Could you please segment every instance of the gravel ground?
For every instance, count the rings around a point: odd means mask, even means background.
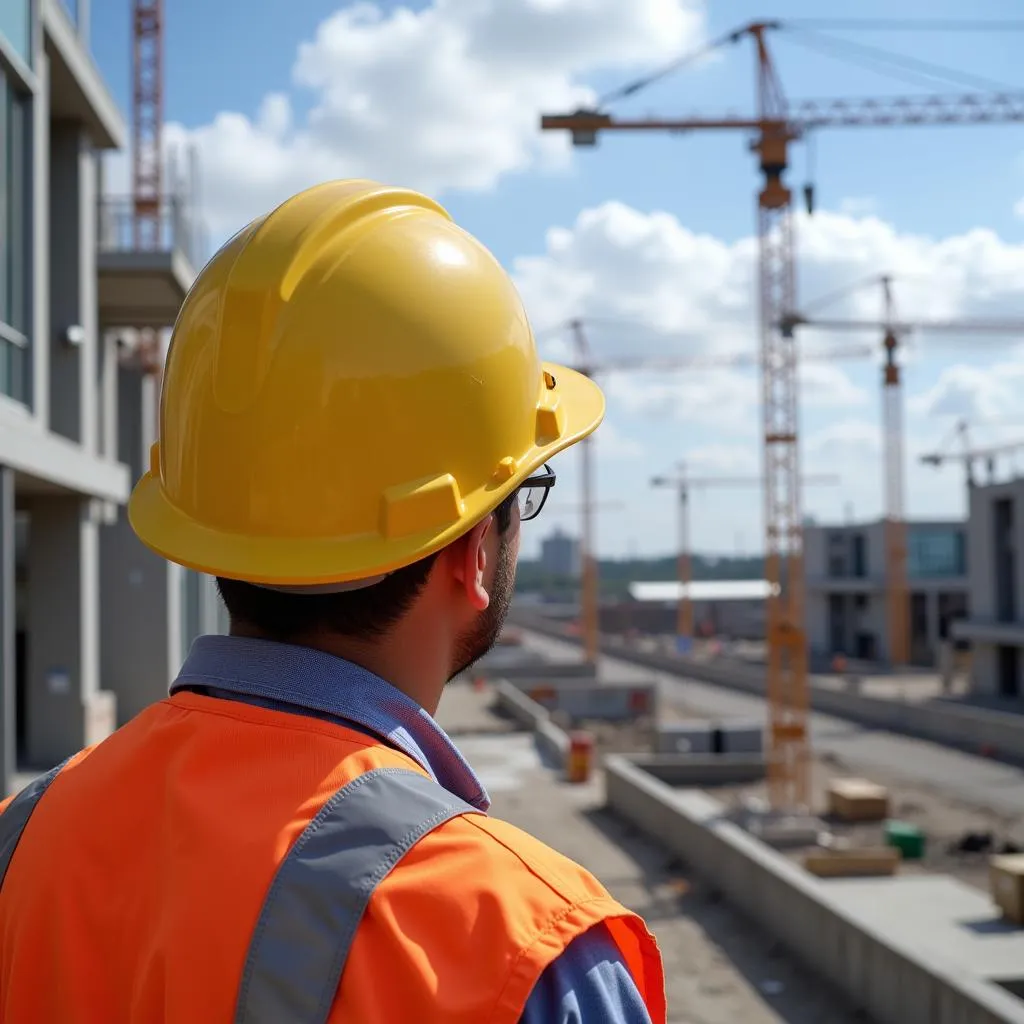
[[[508,727],[488,711],[491,694],[454,682],[446,692],[436,718],[456,735],[456,742],[480,774],[493,799],[492,813],[521,827],[593,871],[621,902],[642,914],[657,937],[665,962],[670,1024],[863,1024],[868,1018],[845,1008],[843,995],[808,974],[765,933],[757,929],[655,845],[603,810],[603,787],[599,775],[585,786],[570,786],[539,764],[530,735],[504,732]]]
[[[950,796],[937,786],[909,782],[875,765],[858,764],[833,754],[825,754],[815,759],[812,780],[813,810],[822,815],[827,807],[827,786],[831,779],[839,777],[862,777],[886,786],[890,794],[891,817],[910,822],[922,828],[927,838],[926,855],[921,861],[904,861],[900,872],[947,873],[983,891],[990,890],[988,857],[1008,841],[1024,851],[1024,818],[1001,814],[990,808],[972,804]],[[653,725],[650,721],[640,720],[632,723],[580,722],[574,724],[594,733],[598,753],[646,752],[653,748]],[[828,829],[838,838],[847,840],[854,845],[883,845],[883,823],[852,824],[828,820]],[[992,834],[995,849],[969,853],[951,852],[951,847],[968,832]],[[766,797],[764,786],[718,787],[713,794],[727,804],[737,804],[744,797]],[[667,712],[673,718],[703,718],[699,711],[678,702],[669,708],[662,707],[663,721]],[[789,851],[796,860],[807,850],[799,848]]]
[[[970,885],[987,892],[990,888],[988,856],[1008,841],[1024,850],[1024,823],[1018,818],[1007,818],[984,808],[974,807],[950,798],[938,789],[887,778],[885,772],[870,767],[863,770],[832,755],[816,759],[812,779],[813,809],[822,814],[827,807],[827,785],[832,778],[857,776],[885,785],[889,789],[891,817],[916,824],[923,829],[926,837],[926,854],[920,861],[903,861],[899,873],[941,873],[951,875]],[[832,820],[825,816],[827,829],[835,836],[856,846],[884,845],[883,822],[848,823]],[[708,791],[727,805],[736,806],[745,797],[766,797],[765,786],[719,787]],[[950,849],[968,832],[991,833],[997,849],[970,853],[954,852]],[[797,861],[810,848],[785,851]]]
[[[670,1024],[852,1024],[867,1018],[844,1008],[844,997],[803,970],[772,938],[756,928],[654,844],[603,810],[601,780],[580,788],[566,785],[538,767],[516,788],[493,792],[493,814],[514,823],[582,864],[598,876],[616,898],[643,916],[658,939],[665,965]],[[520,737],[498,737],[499,743]]]

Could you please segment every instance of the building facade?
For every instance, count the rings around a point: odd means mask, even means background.
[[[971,643],[971,686],[978,694],[1020,702],[1024,693],[1024,557],[1024,477],[1008,481],[970,487],[968,529],[970,617],[956,626],[955,635]]]
[[[864,661],[888,662],[890,655],[886,590],[885,521],[840,526],[810,525],[804,531],[806,590],[806,627],[810,656],[819,666],[836,654]],[[952,622],[965,618],[968,611],[967,545],[965,523],[951,521],[918,521],[907,523],[907,573],[910,596],[910,663],[928,668],[938,663],[940,643],[950,637]]]
[[[557,527],[552,533],[541,541],[541,555],[540,562],[544,571],[550,575],[565,578],[577,578],[580,574],[580,554],[578,541]]]
[[[191,633],[218,628],[218,613],[209,582],[164,563],[139,545],[126,522],[125,504],[154,439],[156,384],[128,343],[128,330],[168,328],[195,274],[171,216],[162,235],[141,248],[126,229],[130,208],[124,198],[103,199],[101,154],[127,146],[128,129],[90,55],[87,0],[5,0],[0,6],[0,696],[0,783],[9,791],[17,771],[45,769],[86,744],[98,741],[146,704],[163,696]]]

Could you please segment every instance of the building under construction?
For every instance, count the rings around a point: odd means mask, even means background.
[[[127,148],[129,129],[88,51],[88,5],[82,1],[70,8],[55,0],[12,0],[0,12],[0,472],[0,770],[5,791],[13,788],[15,770],[49,766],[104,736],[150,701],[161,698],[192,634],[217,628],[216,605],[210,583],[148,553],[131,533],[123,510],[133,482],[141,473],[155,430],[156,380],[134,339],[169,327],[194,276],[194,239],[183,200],[158,195],[149,214],[160,230],[141,240],[132,228],[135,210],[130,196],[102,196],[102,154]]]
[[[838,655],[865,661],[891,662],[893,656],[887,570],[885,520],[841,525],[809,525],[804,528],[806,583],[806,627],[810,655],[820,664]],[[934,667],[939,661],[939,645],[949,638],[952,622],[967,617],[968,605],[966,524],[955,519],[907,522],[906,572],[909,606],[909,664]]]

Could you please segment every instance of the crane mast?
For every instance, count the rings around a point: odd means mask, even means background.
[[[133,139],[132,190],[134,246],[138,249],[156,249],[160,236],[160,211],[162,191],[163,61],[163,0],[133,0],[133,100],[132,105]]]
[[[1024,121],[1024,93],[925,96],[787,103],[766,40],[767,31],[782,27],[778,22],[755,22],[728,35],[730,43],[747,36],[754,40],[757,65],[757,111],[754,117],[618,119],[600,110],[580,110],[567,114],[541,116],[541,130],[569,130],[574,145],[594,146],[601,132],[739,130],[753,133],[752,149],[758,154],[763,180],[757,207],[760,260],[759,307],[763,408],[763,453],[766,571],[769,581],[780,585],[768,602],[768,658],[767,691],[769,710],[769,791],[773,807],[780,809],[806,806],[809,796],[808,689],[804,615],[802,528],[798,440],[797,355],[792,329],[786,329],[785,320],[795,309],[795,266],[791,192],[785,184],[789,144],[811,129],[827,127],[991,124]],[[645,83],[640,83],[619,93],[632,96]]]

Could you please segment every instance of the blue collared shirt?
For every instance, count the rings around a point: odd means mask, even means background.
[[[196,640],[170,692],[186,689],[275,709],[342,722],[370,734],[406,753],[449,791],[484,812],[491,801],[474,771],[432,716],[397,688],[359,666],[316,650],[242,637],[204,636]],[[575,939],[546,970],[532,992],[520,1021],[524,1024],[652,1024],[642,998],[606,927],[599,925]]]

